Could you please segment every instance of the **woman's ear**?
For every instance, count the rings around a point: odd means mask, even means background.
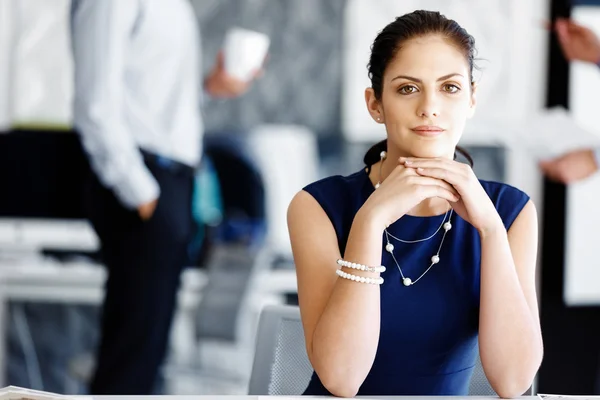
[[[476,96],[478,87],[476,83],[472,81],[471,88],[470,105],[469,107],[468,118],[472,118],[474,115],[476,108],[477,100]]]
[[[365,99],[367,107],[369,113],[372,117],[377,123],[384,123],[384,117],[383,112],[380,101],[376,97],[373,88],[365,88]]]

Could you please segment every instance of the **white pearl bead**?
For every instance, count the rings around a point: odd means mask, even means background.
[[[452,228],[452,224],[449,222],[445,222],[447,223],[444,223],[443,227],[445,231],[448,231]]]
[[[387,154],[386,151],[381,151],[380,153],[380,157],[382,160],[386,158]]]
[[[439,263],[440,259],[438,255],[435,255],[431,257],[431,261],[434,265],[435,264]]]
[[[377,182],[375,185],[375,189],[378,189],[380,186],[381,185],[380,182]]]
[[[385,272],[386,271],[386,267],[385,266],[381,266],[380,268],[380,272]]]
[[[404,278],[403,281],[404,286],[410,286],[412,284],[412,280],[409,278]]]
[[[361,283],[365,283],[366,282],[366,278],[365,277],[361,277],[360,280]]]
[[[394,249],[394,245],[390,243],[387,243],[385,247],[386,251],[390,253],[392,253]]]

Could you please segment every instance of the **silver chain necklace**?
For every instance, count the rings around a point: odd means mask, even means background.
[[[433,234],[428,237],[422,239],[410,240],[404,240],[399,238],[395,236],[388,232],[388,236],[398,241],[403,243],[412,244],[421,242],[429,240],[435,236],[442,228],[444,225],[449,212],[451,213],[453,211],[449,210],[444,214],[442,221],[440,225]]]
[[[413,240],[403,240],[391,235],[387,230],[387,226],[384,230],[386,238],[386,243],[385,250],[389,252],[397,267],[400,273],[404,286],[410,286],[416,283],[436,264],[440,263],[440,252],[447,234],[451,230],[452,226],[450,221],[453,213],[453,209],[451,209],[445,213],[440,227],[429,237],[423,239]],[[444,228],[442,239],[436,253],[430,259],[431,262],[429,267],[414,281],[410,278],[405,276],[393,252],[394,246],[390,241],[390,237],[395,239],[403,243],[416,243],[426,241],[434,237],[439,232],[442,227]],[[382,180],[382,168],[383,162],[386,158],[387,154],[384,150],[380,154],[381,161],[379,171],[379,181],[375,184],[375,189],[380,187]],[[445,221],[448,216],[448,222]]]

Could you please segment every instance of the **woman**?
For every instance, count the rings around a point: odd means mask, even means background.
[[[435,12],[417,11],[397,18],[378,35],[374,42],[368,70],[372,86],[364,91],[368,110],[377,123],[386,124],[387,140],[375,146],[365,155],[366,169],[346,177],[334,176],[312,184],[296,195],[288,210],[289,231],[297,270],[299,300],[308,354],[315,372],[305,394],[349,397],[358,395],[466,395],[477,354],[477,343],[485,373],[495,391],[502,397],[520,396],[530,385],[541,362],[543,352],[535,288],[537,224],[536,209],[525,193],[505,184],[478,180],[469,166],[453,160],[466,120],[474,114],[477,90],[472,77],[475,40],[455,22]]]

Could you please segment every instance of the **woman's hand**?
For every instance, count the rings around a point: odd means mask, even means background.
[[[456,189],[450,184],[440,179],[418,174],[415,169],[406,167],[403,165],[398,165],[392,172],[381,184],[369,198],[360,210],[366,212],[371,217],[376,218],[377,223],[381,224],[381,229],[390,225],[400,218],[410,210],[426,199],[434,197],[438,197],[455,204],[459,199],[459,195]]]
[[[450,204],[458,215],[476,228],[480,234],[485,234],[504,226],[495,207],[487,194],[483,188],[469,165],[455,161],[443,158],[430,159],[410,158],[401,158],[400,162],[408,168],[413,169],[419,176],[438,179],[446,182],[451,185],[456,190],[460,197],[458,201]]]

